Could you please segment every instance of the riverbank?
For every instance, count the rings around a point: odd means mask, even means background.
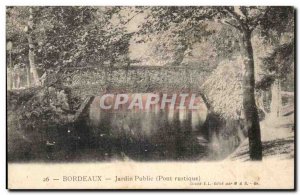
[[[289,159],[293,160],[294,158],[294,114],[290,114],[289,116],[282,117],[275,119],[267,118],[261,122],[261,137],[263,149],[263,160],[271,159],[278,160],[285,160]],[[247,138],[226,160],[231,160],[246,161],[250,160],[249,157],[249,152],[248,150],[249,142]]]

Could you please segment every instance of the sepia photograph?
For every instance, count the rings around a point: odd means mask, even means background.
[[[295,70],[295,8],[291,6],[6,6],[6,117],[8,180],[8,189],[196,189],[295,189]]]

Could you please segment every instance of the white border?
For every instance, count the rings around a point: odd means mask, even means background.
[[[115,0],[103,0],[99,1],[91,0],[67,0],[61,1],[55,0],[51,1],[39,0],[41,1],[27,0],[28,1],[20,0],[15,0],[10,2],[4,0],[4,2],[7,2],[6,5],[104,5],[142,5],[150,5],[154,6],[155,5],[159,6],[164,5],[178,5],[176,6],[184,5],[188,6],[189,5],[201,5],[205,6],[218,5],[218,6],[225,5],[295,5],[297,1],[295,0],[290,0],[280,1],[276,0],[272,1],[268,0],[251,0],[253,1],[245,0],[229,0],[225,1],[215,0],[205,0],[201,1],[197,0],[166,0],[162,1],[138,0],[125,0],[121,1]]]
[[[6,103],[5,90],[5,46],[5,7],[8,5],[41,5],[39,6],[48,5],[97,5],[101,6],[110,5],[132,5],[130,6],[139,5],[187,5],[219,5],[217,6],[226,5],[277,5],[294,6],[299,9],[300,0],[286,0],[282,1],[276,0],[270,1],[272,0],[229,0],[225,1],[215,0],[206,0],[202,1],[198,0],[168,0],[160,1],[138,0],[125,0],[121,1],[115,0],[103,0],[99,1],[93,0],[50,0],[41,0],[37,1],[31,0],[26,1],[22,0],[13,0],[15,1],[2,0],[0,3],[0,30],[0,38],[1,42],[0,47],[0,51],[2,55],[1,61],[0,82],[0,94],[1,92],[0,101],[0,134],[2,147],[0,147],[0,190],[1,194],[8,194],[9,192],[5,189],[6,179],[6,162],[5,158],[6,154],[6,150],[5,146],[6,140],[6,111],[5,107]],[[297,127],[297,134],[298,146],[299,144],[299,132]],[[299,76],[300,69],[297,67],[297,75]],[[297,82],[297,90],[299,93],[299,82]],[[46,192],[38,192],[34,194],[42,194]],[[299,19],[295,21],[297,21],[297,26],[299,26]],[[83,194],[87,192],[80,192],[77,194]],[[297,51],[297,56],[299,56],[299,49]],[[299,114],[296,120],[299,121]],[[297,167],[299,168],[299,158]],[[62,194],[64,192],[58,192],[58,194]],[[105,194],[109,192],[107,192],[99,192]],[[299,34],[297,30],[297,39]],[[299,103],[298,102],[297,111],[299,107]],[[297,44],[297,49],[299,47],[298,42]],[[74,193],[73,191],[68,193]],[[204,191],[199,193],[205,193]],[[213,192],[208,194],[214,194]],[[262,194],[261,192],[256,194]],[[159,192],[159,194],[163,192]]]

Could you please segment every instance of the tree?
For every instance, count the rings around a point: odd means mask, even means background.
[[[6,33],[7,41],[11,41],[13,44],[13,48],[11,52],[10,51],[12,62],[13,60],[12,66],[17,66],[21,67],[22,69],[26,68],[27,75],[26,76],[27,81],[27,85],[29,88],[31,82],[30,81],[30,77],[29,56],[28,58],[29,50],[29,46],[26,31],[25,33],[24,29],[28,24],[27,22],[29,18],[28,9],[25,7],[7,7],[7,13],[6,11],[7,16],[6,27]],[[10,68],[14,69],[14,67]],[[12,80],[13,84],[14,80]]]
[[[9,59],[8,57],[9,63],[9,68],[8,81],[9,83],[8,88],[10,91],[13,87],[13,77],[12,72],[13,74],[12,65],[12,48],[13,46],[11,41],[8,41],[7,44],[6,49],[9,54]]]
[[[208,24],[204,23],[199,23],[199,25],[194,25],[194,21],[187,21],[179,24],[175,23],[170,23],[169,26],[162,31],[161,32],[149,30],[149,31],[144,28],[136,33],[134,38],[135,38],[136,43],[142,43],[147,49],[147,57],[150,58],[149,61],[154,61],[154,63],[162,65],[177,66],[181,65],[185,57],[191,53],[195,44],[204,41],[202,38],[212,34],[212,30],[207,30]],[[139,9],[146,9],[143,7]],[[152,23],[148,23],[149,25]]]
[[[259,119],[255,99],[255,78],[253,48],[251,39],[253,31],[258,31],[267,36],[269,31],[276,31],[280,32],[284,28],[289,17],[293,17],[293,8],[289,7],[250,7],[156,7],[150,8],[151,12],[150,17],[152,22],[148,22],[144,24],[144,29],[151,29],[155,31],[160,31],[168,29],[169,24],[178,24],[178,26],[183,23],[190,22],[194,25],[198,25],[206,21],[216,21],[229,26],[238,30],[240,38],[239,42],[243,57],[245,73],[243,79],[243,108],[245,115],[245,123],[249,139],[249,151],[251,160],[262,160],[262,149]]]
[[[34,26],[33,17],[33,8],[31,7],[29,7],[29,15],[28,26],[25,27],[25,32],[27,32],[27,36],[29,48],[28,56],[29,60],[30,73],[29,80],[31,75],[32,76],[33,84],[33,86],[39,86],[40,84],[39,77],[38,73],[36,69],[36,62],[35,57],[36,59],[35,49],[36,51],[35,46],[33,40],[33,30]]]
[[[256,91],[261,95],[257,98],[260,100],[260,108],[272,119],[276,118],[281,116],[282,102],[281,87],[286,88],[287,82],[292,81],[294,80],[290,78],[293,73],[294,46],[294,45],[294,19],[291,11],[287,21],[285,19],[286,25],[282,28],[275,31],[268,32],[272,35],[262,38],[261,44],[266,45],[260,49],[259,53],[266,53],[259,58],[260,63],[261,73],[259,73],[261,77],[256,84]],[[267,110],[262,107],[266,106]]]
[[[262,89],[270,88],[271,92],[270,111],[270,115],[273,119],[281,116],[281,109],[282,103],[281,98],[282,100],[281,93],[281,83],[287,80],[289,73],[291,73],[293,69],[294,51],[294,41],[293,38],[290,42],[280,45],[273,50],[268,56],[263,59],[264,67],[266,74],[263,80],[259,84]]]
[[[126,21],[119,20],[121,7],[74,7],[66,6],[62,7],[58,6],[50,7],[47,6],[43,7],[7,7],[7,38],[14,41],[17,60],[17,64],[29,64],[28,69],[28,82],[38,83],[39,79],[39,75],[48,75],[44,73],[50,71],[56,73],[56,77],[63,79],[66,68],[78,66],[103,66],[105,61],[110,61],[111,65],[123,60],[122,57],[127,55],[131,33],[128,33],[125,25]],[[29,58],[24,58],[25,54]]]

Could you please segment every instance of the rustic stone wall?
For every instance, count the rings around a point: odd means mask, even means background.
[[[197,91],[206,78],[209,74],[209,72],[198,68],[184,67],[147,67],[137,66],[128,68],[124,67],[110,69],[112,68],[89,68],[73,70],[69,72],[70,76],[65,80],[65,84],[75,90],[75,93],[82,97],[86,95],[97,95],[105,91],[135,93],[139,93],[159,91],[164,92],[176,92],[186,90]]]

